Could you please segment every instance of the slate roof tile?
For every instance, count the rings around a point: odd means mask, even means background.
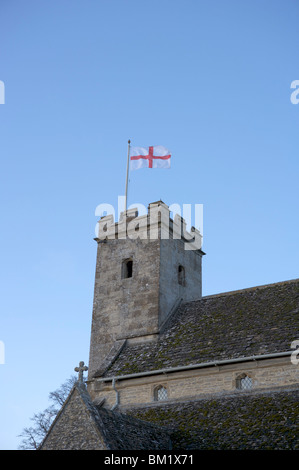
[[[167,328],[157,342],[140,343],[133,345],[127,344],[116,359],[103,375],[107,377],[161,369],[220,360],[290,351],[292,341],[299,338],[299,279],[206,297],[199,300],[182,304],[169,322]]]
[[[281,387],[276,390],[253,392],[240,392],[226,396],[222,394],[184,402],[176,402],[165,404],[157,404],[149,406],[137,406],[126,409],[126,413],[143,420],[169,427],[173,450],[247,450],[299,450],[298,428],[299,424],[298,415],[299,390],[298,385],[293,387]]]

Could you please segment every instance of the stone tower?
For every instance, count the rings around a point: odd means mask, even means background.
[[[181,302],[200,299],[202,294],[202,264],[201,235],[193,226],[190,233],[186,232],[186,222],[178,215],[171,219],[169,208],[161,201],[149,205],[147,214],[139,217],[136,208],[122,213],[118,223],[113,220],[113,216],[109,215],[100,219],[97,241],[98,245],[95,281],[89,364],[89,380],[99,372],[110,351],[116,350],[125,340],[132,343],[157,340],[165,323]]]

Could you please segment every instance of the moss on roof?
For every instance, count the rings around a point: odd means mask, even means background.
[[[265,392],[261,393],[243,392],[233,396],[223,396],[182,403],[176,403],[128,409],[126,412],[134,417],[160,425],[167,425],[171,430],[171,437],[173,449],[226,450],[241,450],[245,449],[252,450],[258,449],[265,450],[299,450],[299,415],[299,389]]]
[[[170,322],[166,332],[162,334],[157,342],[146,343],[135,345],[127,345],[118,357],[106,372],[105,376],[121,375],[212,361],[289,351],[291,347],[291,342],[299,337],[299,280],[294,280],[267,286],[263,286],[209,297],[205,297],[200,300],[186,303],[181,306]]]

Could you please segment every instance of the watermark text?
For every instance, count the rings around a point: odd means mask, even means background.
[[[5,104],[5,87],[4,82],[0,80],[0,104]]]
[[[5,346],[3,341],[0,341],[0,365],[6,364],[5,363]]]
[[[291,349],[295,349],[296,350],[292,352],[291,356],[291,360],[292,364],[297,365],[299,364],[299,357],[296,356],[299,356],[299,340],[293,340],[291,344]]]
[[[290,87],[291,89],[295,89],[291,94],[290,99],[292,104],[298,104],[299,102],[299,80],[293,80]]]
[[[96,238],[100,240],[107,239],[124,239],[128,238],[133,239],[142,239],[155,240],[159,238],[164,239],[183,239],[185,243],[185,250],[196,250],[201,249],[203,242],[203,204],[179,204],[175,203],[168,206],[161,201],[149,205],[149,210],[142,204],[139,203],[131,204],[127,210],[124,210],[125,196],[118,196],[118,206],[116,210],[113,205],[105,203],[98,205],[95,211],[95,215],[100,218],[95,227],[95,232]],[[116,224],[116,217],[118,217],[118,221]]]

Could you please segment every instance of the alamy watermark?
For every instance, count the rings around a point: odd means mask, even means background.
[[[0,365],[6,364],[5,363],[5,346],[3,341],[0,341]]]
[[[162,239],[185,239],[185,250],[196,250],[201,249],[203,242],[203,204],[182,204],[174,203],[169,206],[161,202],[150,204],[148,213],[146,207],[140,203],[131,204],[127,210],[124,210],[125,204],[125,196],[118,196],[118,206],[116,210],[113,205],[105,203],[99,204],[96,208],[95,215],[100,218],[95,227],[95,234],[97,239],[123,239],[127,238],[134,239],[148,239],[153,240],[159,237]],[[116,229],[116,216],[118,220]]]
[[[295,349],[296,350],[291,353],[291,360],[292,364],[297,365],[299,364],[299,357],[296,356],[299,356],[299,340],[293,340],[291,344],[291,349]]]
[[[299,80],[293,80],[290,87],[291,89],[295,89],[291,94],[290,99],[292,104],[298,104],[299,102]]]
[[[0,80],[0,104],[5,104],[5,87],[4,82]]]

